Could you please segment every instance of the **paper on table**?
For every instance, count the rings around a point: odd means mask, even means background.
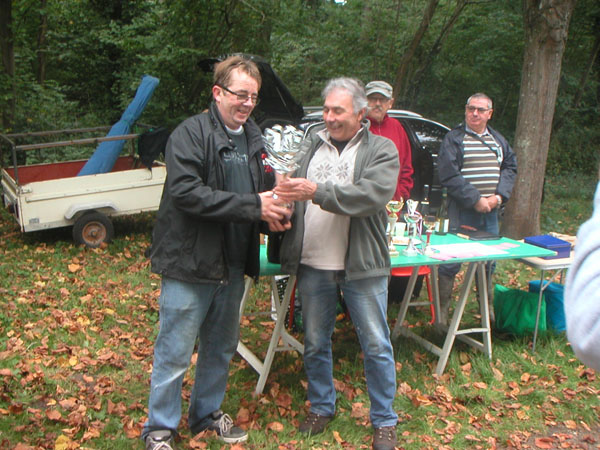
[[[487,256],[494,255],[507,254],[507,252],[497,247],[489,246],[475,242],[471,242],[467,243],[445,244],[433,246],[433,249],[441,255],[457,258],[463,258]]]
[[[492,247],[500,249],[507,249],[512,248],[519,247],[519,244],[511,243],[509,242],[505,242],[503,243],[491,246]]]

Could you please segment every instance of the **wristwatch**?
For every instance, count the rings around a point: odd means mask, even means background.
[[[502,197],[498,194],[496,194],[495,197],[496,197],[498,201],[498,205],[499,207],[502,203]]]

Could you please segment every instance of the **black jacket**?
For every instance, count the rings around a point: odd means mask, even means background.
[[[241,194],[225,191],[225,178],[222,157],[223,150],[232,148],[234,144],[227,134],[214,101],[208,111],[187,119],[176,128],[169,138],[166,151],[167,176],[153,233],[153,242],[149,252],[153,272],[190,283],[228,283],[228,271],[224,225],[230,222],[253,222],[252,237],[246,261],[245,273],[253,278],[259,275],[259,226],[261,215],[261,202],[257,193],[265,190],[265,178],[262,160],[263,141],[260,130],[251,119],[244,126],[248,142],[249,163],[255,194]]]
[[[449,211],[450,225],[455,227],[458,223],[459,209],[472,209],[480,197],[479,191],[462,176],[461,171],[463,166],[464,150],[463,142],[466,131],[465,125],[461,124],[447,133],[441,145],[437,161],[438,172],[441,185],[448,188],[449,202]],[[495,193],[501,196],[504,204],[510,198],[517,174],[517,163],[516,156],[506,139],[494,129],[488,126],[488,130],[501,147],[502,152],[500,166],[500,177]]]

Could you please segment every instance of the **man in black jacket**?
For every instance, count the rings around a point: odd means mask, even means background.
[[[462,224],[495,234],[499,234],[498,210],[502,203],[509,199],[516,179],[517,167],[516,157],[506,139],[499,133],[487,125],[493,113],[491,98],[482,93],[476,93],[469,98],[465,107],[465,122],[447,133],[441,145],[437,162],[440,182],[448,191],[450,229],[456,231]],[[461,268],[459,263],[439,266],[439,293],[441,310],[439,314],[439,321],[445,324],[448,318],[448,311],[455,276]],[[489,266],[488,275],[491,275],[493,266]],[[493,309],[489,310],[493,318]]]
[[[150,252],[152,271],[162,276],[160,300],[160,329],[155,343],[148,418],[142,434],[147,450],[168,450],[173,448],[173,441],[181,416],[181,400],[182,382],[195,346],[198,340],[196,374],[190,402],[188,424],[194,435],[207,429],[213,430],[228,444],[247,440],[247,432],[234,425],[229,415],[219,410],[225,393],[230,361],[236,349],[239,336],[239,307],[244,288],[244,274],[256,278],[259,273],[259,226],[261,221],[267,222],[271,231],[283,231],[291,226],[284,219],[289,213],[269,191],[264,192],[265,184],[261,155],[263,144],[260,130],[249,117],[257,102],[261,79],[259,71],[254,62],[234,55],[218,64],[214,72],[213,101],[208,111],[185,120],[171,133],[166,150],[167,176],[155,227]]]

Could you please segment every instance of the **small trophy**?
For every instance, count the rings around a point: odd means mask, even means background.
[[[435,253],[431,246],[431,236],[433,232],[436,225],[437,217],[432,215],[426,215],[422,217],[423,222],[422,223],[426,233],[426,244],[425,248],[423,252],[426,256],[430,256]]]
[[[401,198],[400,200],[396,201],[393,200],[387,203],[386,208],[388,212],[388,233],[387,237],[388,241],[388,247],[390,256],[398,256],[398,252],[393,242],[393,239],[395,235],[396,224],[398,219],[398,213],[402,208],[404,204],[404,200]]]
[[[418,252],[415,244],[417,232],[421,221],[421,217],[420,213],[416,210],[419,203],[420,202],[410,199],[406,201],[407,211],[404,216],[406,222],[409,229],[409,241],[407,247],[402,253],[406,256],[414,256],[418,254]]]

